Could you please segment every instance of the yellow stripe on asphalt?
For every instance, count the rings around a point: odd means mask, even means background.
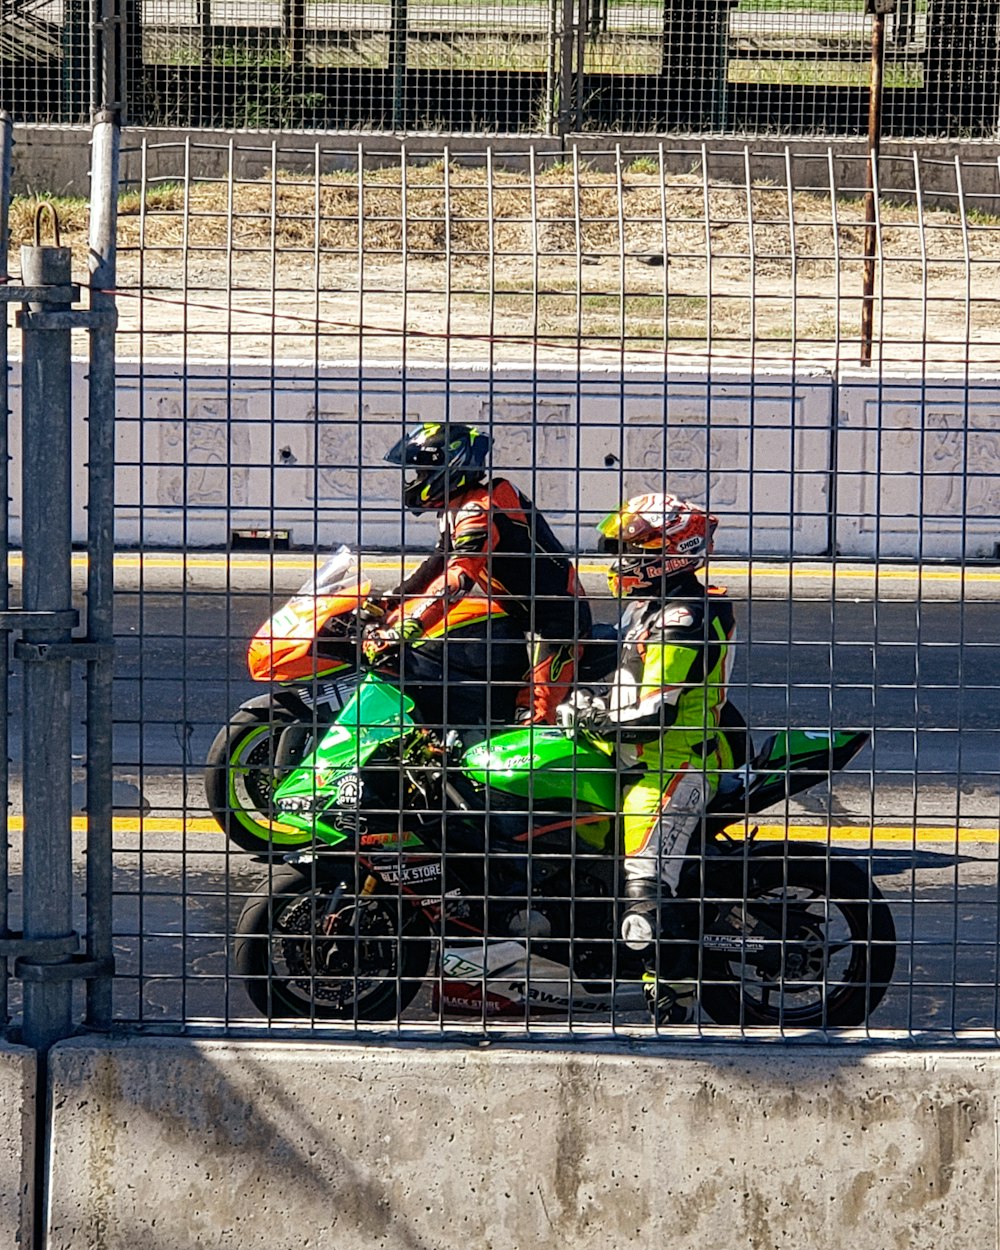
[[[928,826],[888,826],[850,825],[826,827],[815,825],[761,825],[757,826],[756,837],[765,840],[860,842],[874,845],[887,843],[915,845],[920,844],[943,844],[951,846],[978,843],[1000,844],[1000,827],[974,827],[964,828]],[[730,830],[731,836],[738,837],[743,833],[742,828],[734,828]]]
[[[791,824],[759,824],[755,836],[762,840],[775,841],[779,840],[839,843],[926,845],[930,844],[950,846],[977,844],[1000,845],[1000,826],[977,827],[886,825],[846,825],[827,827],[819,825]],[[155,834],[222,835],[218,824],[211,817],[116,816],[113,820],[113,832],[124,834]],[[23,832],[23,815],[14,815],[8,819],[8,830],[13,833]],[[73,833],[85,833],[88,828],[86,816],[74,816],[72,822]],[[729,832],[735,839],[746,835],[743,826],[733,826]]]
[[[955,582],[1000,583],[1000,571],[964,568],[959,566],[939,568],[869,566],[849,568],[830,564],[816,565],[780,564],[716,560],[712,566],[720,576],[727,574],[773,579],[804,578],[874,582],[881,580],[914,580]],[[273,557],[223,553],[215,554],[158,552],[154,553],[117,553],[114,566],[119,569],[164,569],[199,568],[215,570],[239,569],[269,571],[275,566],[290,569],[314,570],[318,557],[309,554],[279,553]],[[362,557],[365,567],[374,570],[397,570],[416,566],[420,558],[415,556],[404,560]],[[591,576],[606,573],[607,565],[582,560],[578,570]],[[72,558],[74,568],[87,568],[87,553],[78,552]],[[21,552],[11,552],[8,557],[11,568],[20,568],[23,562]]]

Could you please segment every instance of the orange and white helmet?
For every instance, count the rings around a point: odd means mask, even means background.
[[[661,591],[664,582],[702,567],[711,551],[718,518],[697,505],[667,493],[646,493],[634,497],[606,517],[597,527],[601,536],[599,550],[619,557],[611,567],[608,576],[610,591],[615,597]]]

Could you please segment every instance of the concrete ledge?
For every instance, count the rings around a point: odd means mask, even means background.
[[[750,137],[697,134],[570,134],[563,138],[538,134],[487,135],[467,133],[395,134],[347,131],[253,131],[141,127],[123,128],[122,178],[135,181],[140,176],[142,143],[146,144],[147,177],[177,176],[176,146],[191,141],[193,173],[200,177],[226,177],[231,159],[236,179],[256,179],[269,173],[276,152],[279,168],[313,170],[318,147],[324,169],[355,168],[359,150],[367,164],[397,163],[403,143],[412,159],[440,159],[445,148],[455,160],[469,154],[479,157],[489,145],[500,167],[526,168],[531,148],[539,161],[559,159],[575,147],[592,166],[613,163],[617,147],[629,158],[664,150],[665,165],[672,173],[687,172],[707,158],[711,176],[743,183],[748,149],[758,178],[769,177],[782,186],[790,165],[794,183],[828,190],[832,161],[834,182],[841,194],[863,194],[867,140],[862,137]],[[914,188],[914,156],[919,163],[923,203],[929,207],[956,208],[956,177],[960,175],[966,208],[995,214],[1000,201],[999,144],[990,140],[882,139],[881,182],[885,198],[912,203]],[[27,124],[15,127],[14,192],[89,195],[90,127]],[[962,165],[956,176],[956,157]]]
[[[34,1051],[0,1042],[0,1245],[7,1247],[30,1247],[32,1243],[34,1184],[36,1078],[36,1060]]]
[[[219,1247],[277,1250],[303,1245],[440,1250],[669,1246],[674,1250],[720,1245],[767,1250],[850,1246],[852,1250],[920,1250],[997,1244],[997,1095],[1000,1055],[989,1053],[893,1053],[846,1049],[604,1044],[587,1050],[164,1040],[78,1040],[56,1047],[51,1062],[52,1160],[48,1250]]]

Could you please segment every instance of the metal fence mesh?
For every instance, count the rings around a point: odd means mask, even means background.
[[[541,837],[501,844],[510,818],[556,826],[614,819],[588,796],[596,766],[575,762],[569,798],[476,783],[460,750],[415,734],[404,763],[379,755],[339,798],[347,861],[282,863],[300,839],[275,806],[273,783],[325,729],[354,680],[307,645],[308,674],[283,685],[249,680],[247,643],[339,543],[355,548],[372,587],[388,590],[434,546],[435,522],[406,514],[386,450],[417,421],[473,423],[493,436],[492,468],[533,498],[578,564],[598,624],[613,627],[623,605],[609,593],[594,526],[625,497],[666,489],[702,502],[721,518],[708,579],[727,585],[739,625],[728,692],[760,748],[771,735],[800,731],[796,751],[841,729],[872,739],[849,764],[758,813],[737,802],[729,836],[753,829],[770,856],[694,854],[690,895],[711,900],[691,920],[701,945],[697,973],[704,1035],[994,1039],[997,1031],[998,650],[990,623],[997,590],[996,308],[997,167],[972,161],[882,160],[872,246],[865,243],[864,163],[824,150],[808,156],[691,146],[581,152],[384,155],[318,145],[285,152],[238,141],[143,146],[124,152],[118,254],[119,360],[115,728],[115,1019],[132,1027],[235,1030],[377,1028],[425,1033],[490,1028],[542,1034],[650,1031],[636,971],[617,940],[620,861],[585,839],[549,850]],[[876,258],[871,368],[859,368],[865,254]],[[875,1010],[848,1017],[822,1008],[855,975]],[[464,685],[450,675],[442,737],[469,726],[453,705]],[[513,888],[504,871],[520,849],[533,889]],[[431,851],[392,844],[398,829],[430,839]],[[441,879],[434,836],[464,880]],[[489,806],[486,823],[462,811],[461,797]],[[67,214],[62,230],[82,261],[81,235]],[[14,202],[14,244],[24,236],[23,205]],[[573,990],[551,965],[573,960]],[[494,693],[518,678],[491,672]],[[416,907],[426,927],[405,928]]]
[[[872,15],[859,0],[802,0],[796,5],[774,0],[671,0],[662,4],[595,0],[552,0],[540,3],[414,3],[404,0],[328,4],[316,0],[118,0],[105,4],[125,33],[118,86],[132,125],[269,129],[391,129],[560,133],[589,130],[780,134],[864,134],[868,127],[874,24],[879,28],[884,134],[899,136],[993,136],[997,126],[997,5],[979,0],[900,0]],[[76,0],[5,0],[0,29],[0,101],[19,121],[87,122],[91,100],[91,7]]]

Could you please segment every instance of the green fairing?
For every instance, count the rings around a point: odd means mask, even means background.
[[[768,785],[778,782],[791,770],[812,767],[818,772],[829,771],[832,753],[850,745],[858,735],[848,732],[836,731],[831,734],[815,731],[790,730],[778,732],[775,736],[764,765],[772,767],[775,771],[763,779],[761,784]]]
[[[804,759],[819,757],[826,761],[830,753],[848,744],[856,736],[849,733],[839,732],[830,733],[796,730],[790,730],[777,733],[769,758],[769,762],[784,769]]]
[[[540,729],[536,727],[517,730],[496,736],[471,748],[464,756],[463,766],[474,780],[518,797],[532,798],[537,801],[554,799],[575,800],[586,805],[612,812],[617,809],[617,774],[611,748],[604,748],[588,740],[574,738],[557,729]]]
[[[275,803],[279,807],[284,800],[299,798],[313,801],[324,794],[333,797],[334,782],[346,773],[360,770],[381,744],[398,739],[413,726],[412,713],[415,704],[399,690],[370,673],[357,689],[304,765],[294,770],[275,790]],[[315,833],[331,845],[344,839],[343,833],[326,825],[321,816],[310,811],[300,812],[284,809],[279,816],[282,823]]]

